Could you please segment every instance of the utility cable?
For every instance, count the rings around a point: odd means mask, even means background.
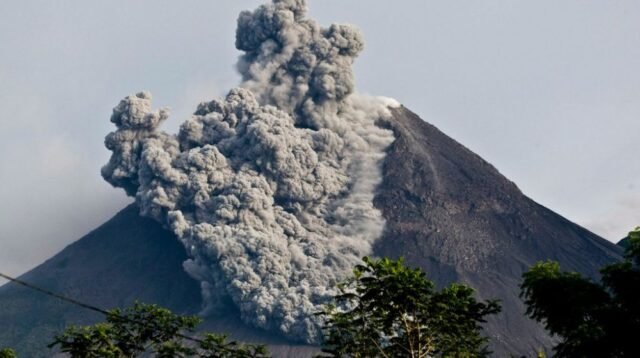
[[[15,283],[49,296],[53,297],[71,304],[79,306],[86,309],[100,313],[108,317],[115,317],[124,322],[136,324],[157,331],[162,331],[154,327],[150,327],[147,323],[114,314],[104,309],[64,296],[43,288],[37,286],[27,282],[7,275],[0,272],[0,277],[1,277]],[[181,338],[199,343],[205,343],[200,339],[178,333],[174,334]],[[168,331],[164,331],[165,332],[169,333]]]

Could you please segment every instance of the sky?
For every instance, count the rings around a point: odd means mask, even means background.
[[[493,164],[529,197],[615,243],[640,222],[640,164],[637,157],[640,112],[640,1],[576,0],[572,1],[454,0],[309,0],[310,14],[325,25],[335,22],[356,24],[364,32],[366,48],[354,66],[359,92],[394,98]],[[235,21],[240,10],[251,9],[263,1],[236,0],[140,1],[0,1],[0,272],[17,275],[28,270],[103,223],[132,200],[102,180],[99,171],[110,155],[103,145],[104,136],[114,129],[109,121],[111,111],[121,98],[145,89],[154,93],[154,107],[172,107],[172,117],[164,128],[173,131],[191,114],[199,102],[219,97],[240,81],[233,67],[239,53],[234,47]]]

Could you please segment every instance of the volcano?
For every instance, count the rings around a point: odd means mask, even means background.
[[[558,260],[564,267],[593,277],[601,265],[620,259],[620,249],[528,199],[489,164],[390,98],[365,96],[356,91],[352,64],[364,47],[363,35],[353,25],[333,24],[325,28],[308,16],[305,0],[274,0],[238,16],[235,46],[241,53],[236,66],[242,81],[224,97],[201,103],[175,134],[163,131],[162,124],[170,115],[168,108],[152,109],[152,94],[145,91],[127,96],[114,107],[110,120],[116,127],[104,140],[112,156],[100,172],[106,181],[136,200],[109,222],[24,276],[25,280],[103,308],[126,305],[135,300],[159,304],[182,314],[198,313],[206,318],[203,329],[230,333],[235,339],[268,344],[275,356],[311,356],[321,340],[321,323],[316,314],[337,290],[335,285],[350,275],[363,256],[405,257],[407,264],[422,268],[440,286],[457,280],[475,287],[480,297],[502,299],[504,311],[485,325],[496,354],[528,354],[552,343],[539,325],[527,319],[517,293],[522,271],[539,260]],[[92,322],[100,318],[9,284],[0,291],[1,340],[30,356],[47,355],[44,342],[69,324]]]
[[[503,311],[485,324],[485,334],[491,338],[491,348],[497,356],[528,355],[552,345],[552,340],[539,324],[525,317],[525,309],[519,297],[519,285],[522,272],[537,261],[550,259],[558,261],[564,269],[576,271],[595,278],[601,266],[622,259],[620,248],[531,200],[487,162],[404,107],[390,109],[391,116],[379,124],[394,131],[395,139],[383,161],[383,179],[376,191],[374,203],[386,220],[385,232],[374,244],[373,255],[395,258],[402,256],[408,265],[421,268],[439,285],[462,281],[474,287],[481,298],[496,298],[502,301]],[[189,257],[175,235],[155,221],[138,215],[139,208],[133,203],[104,224],[31,271],[23,275],[21,279],[68,296],[106,308],[128,305],[136,300],[162,305],[182,314],[198,313],[202,305],[199,283],[185,273],[182,264]],[[98,315],[11,283],[0,288],[0,346],[14,346],[22,357],[44,357],[53,354],[45,347],[55,333],[72,324],[88,324],[101,319]],[[228,310],[208,317],[202,328],[213,331],[228,332],[235,339],[269,344],[274,356],[307,357],[317,351],[316,347],[305,345],[280,335],[241,323],[239,312]]]

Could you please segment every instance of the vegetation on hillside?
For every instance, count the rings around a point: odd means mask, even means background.
[[[354,268],[354,276],[339,286],[340,294],[336,296],[333,303],[319,314],[326,319],[324,353],[334,357],[482,357],[488,355],[486,344],[488,339],[481,335],[481,324],[487,316],[499,312],[500,308],[497,301],[478,302],[474,297],[473,288],[456,283],[439,291],[420,269],[407,268],[401,259],[395,261],[387,259],[374,260],[364,257],[364,263]]]
[[[0,358],[16,358],[15,350],[14,352],[12,349],[4,348],[5,349],[0,349]]]
[[[151,355],[157,357],[249,358],[268,357],[267,347],[260,345],[243,344],[233,341],[227,341],[227,336],[210,333],[202,334],[197,337],[189,336],[201,321],[196,316],[179,316],[166,309],[153,305],[137,303],[126,309],[110,310],[105,322],[83,327],[70,327],[56,337],[49,347],[58,347],[61,352],[66,353],[73,358],[107,357],[112,358],[147,356]]]
[[[560,337],[560,342],[554,347],[555,357],[640,357],[640,347],[635,340],[640,328],[640,226],[630,233],[624,261],[604,266],[601,270],[601,282],[595,282],[574,272],[562,272],[558,263],[549,261],[538,263],[523,275],[522,295],[527,306],[527,315],[543,323],[549,332]]]

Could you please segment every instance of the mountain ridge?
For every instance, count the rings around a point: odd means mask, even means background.
[[[495,167],[406,108],[392,109],[393,119],[389,124],[396,134],[396,140],[392,145],[385,160],[384,179],[374,202],[387,220],[385,235],[376,244],[374,251],[376,255],[393,257],[404,256],[408,264],[423,268],[431,278],[442,285],[452,281],[461,281],[475,287],[482,298],[500,298],[503,303],[503,313],[490,319],[486,326],[495,341],[493,347],[501,355],[511,353],[526,354],[551,345],[552,341],[540,325],[524,317],[525,308],[519,297],[519,284],[522,272],[538,261],[550,259],[559,261],[564,269],[577,271],[591,277],[598,277],[600,266],[620,259],[621,250],[613,244],[566,219],[524,195],[515,184],[500,174]],[[527,337],[521,343],[516,337]]]

